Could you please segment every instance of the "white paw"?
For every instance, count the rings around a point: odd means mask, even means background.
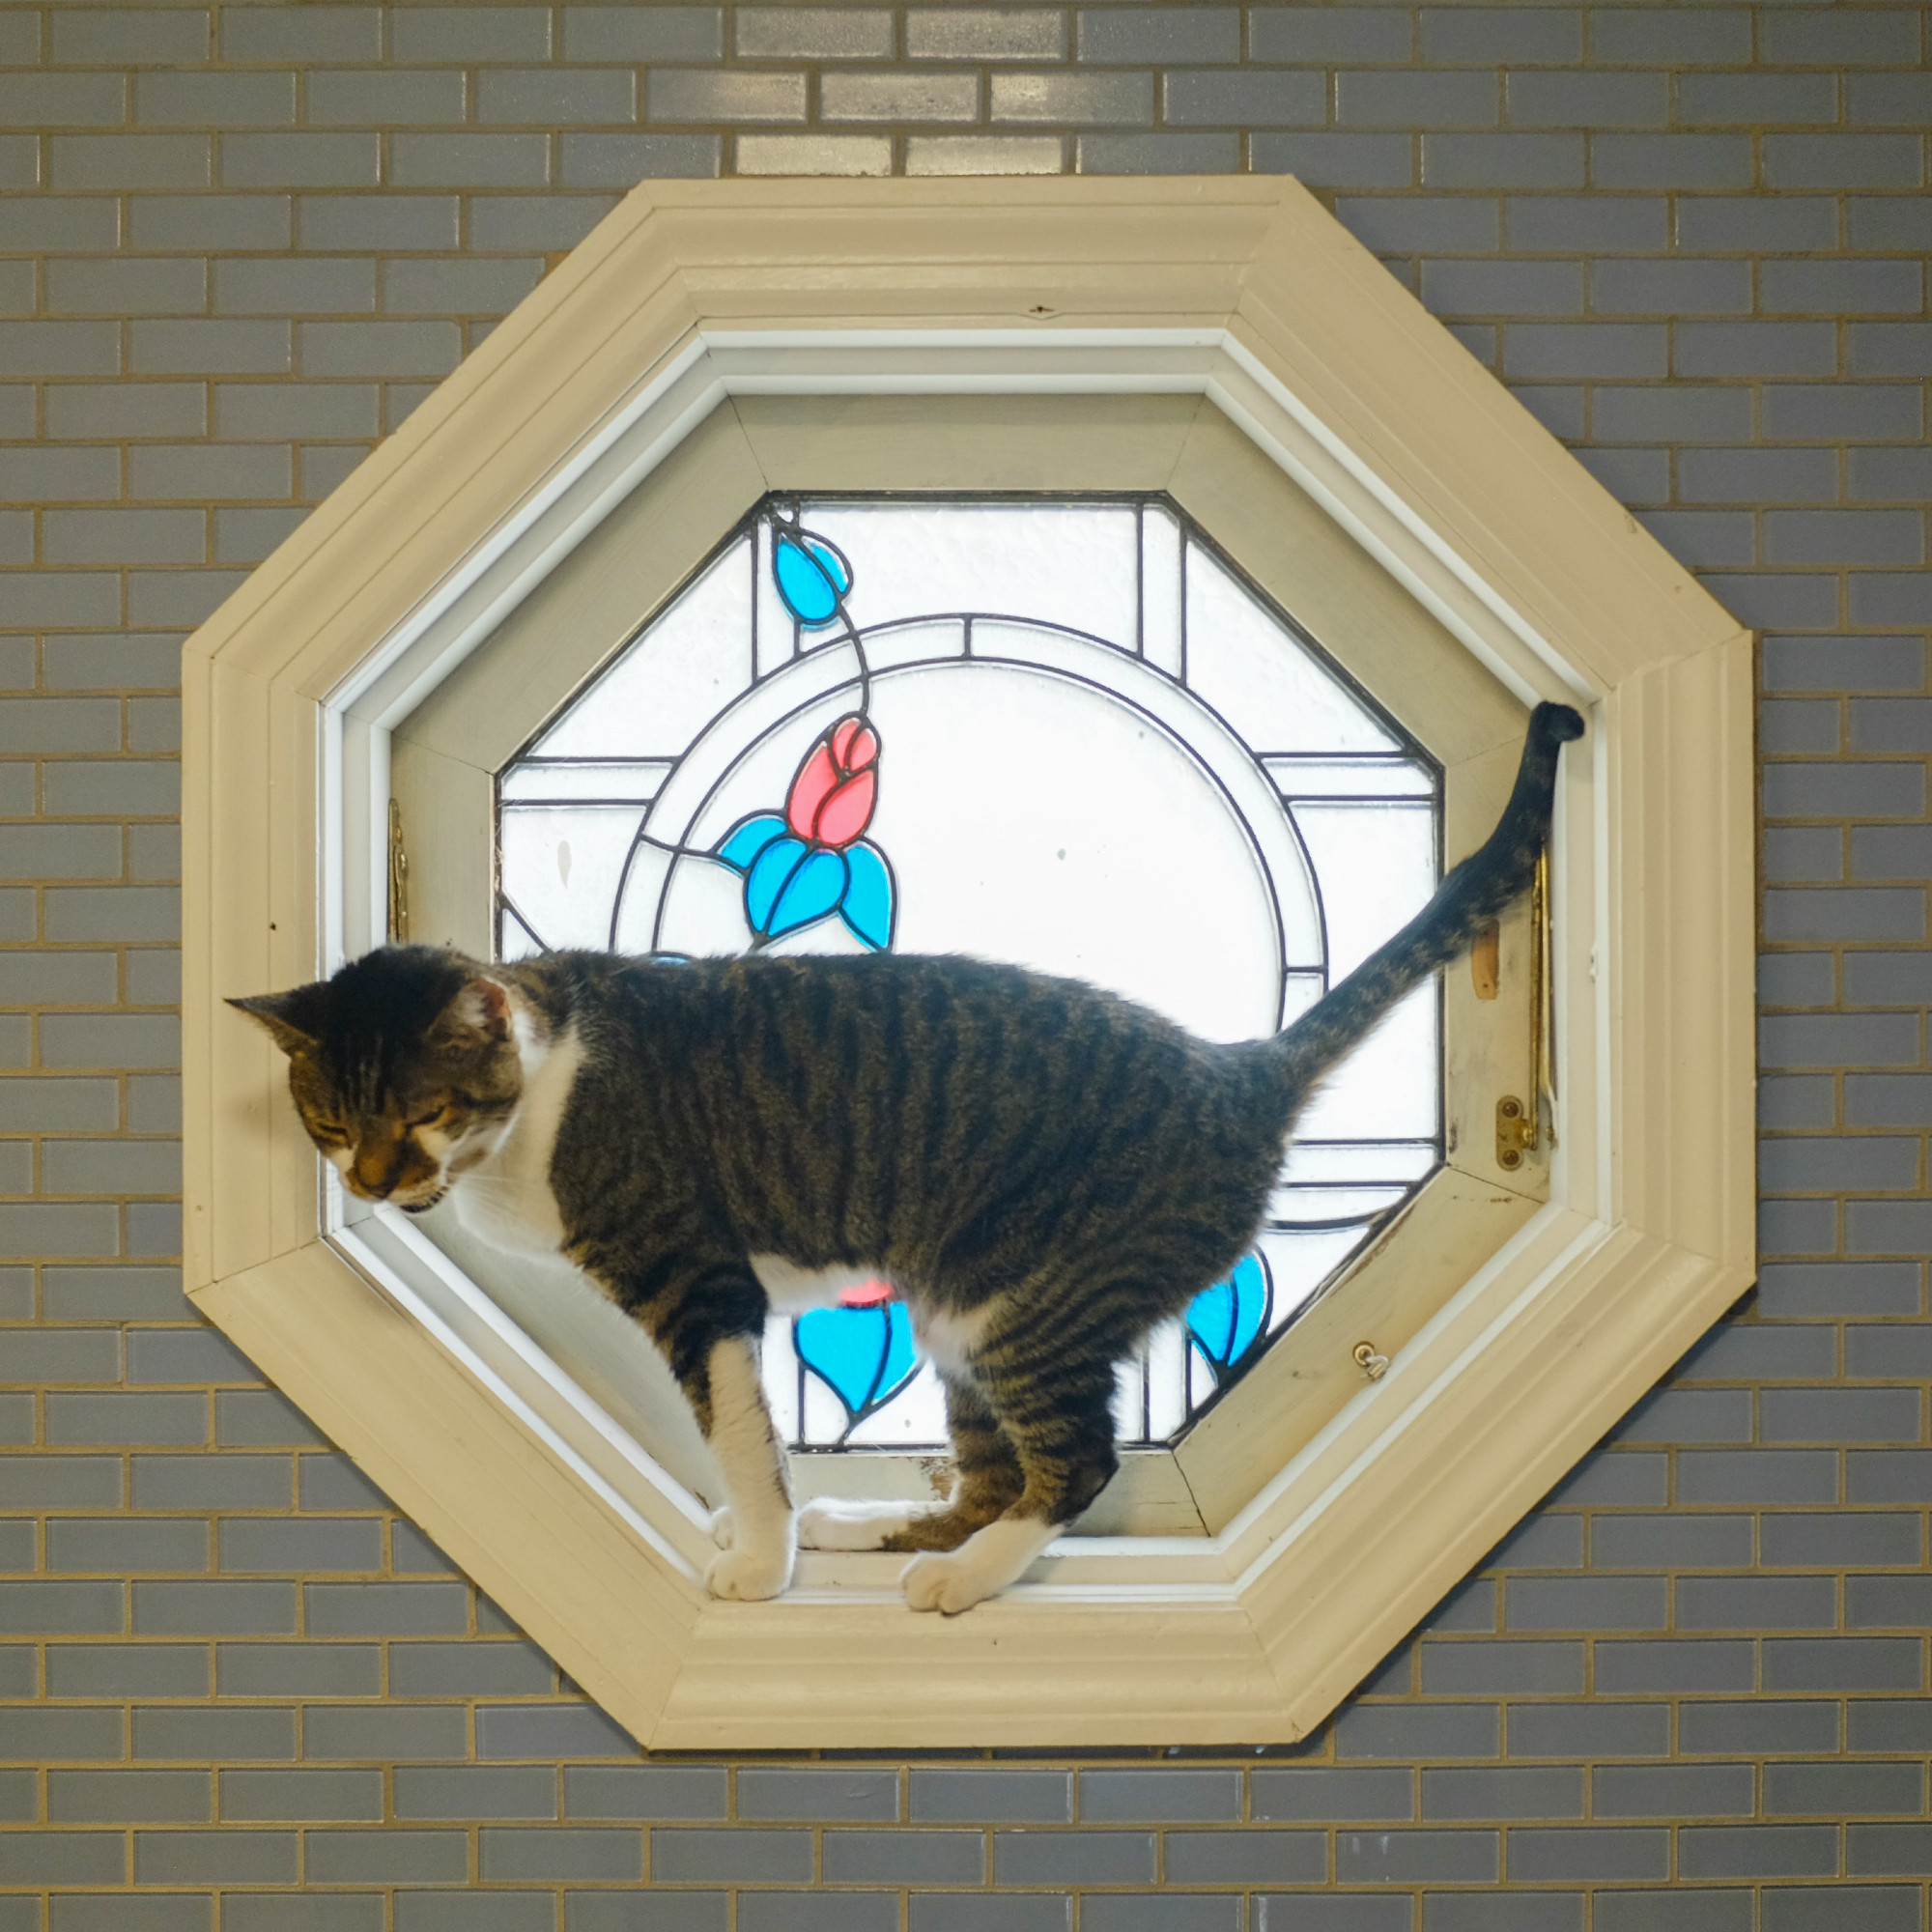
[[[722,1507],[714,1513],[711,1524],[711,1534],[714,1542],[722,1549],[730,1549],[733,1546],[735,1535],[735,1522],[733,1513],[729,1507]]]
[[[927,1552],[914,1557],[901,1574],[900,1584],[908,1605],[916,1610],[938,1610],[949,1615],[961,1613],[1000,1588],[1004,1578],[986,1578],[979,1567],[957,1553]]]
[[[950,1615],[964,1611],[1016,1580],[1054,1538],[1056,1526],[1037,1520],[1009,1516],[980,1529],[953,1553],[925,1553],[915,1557],[901,1574],[901,1588],[910,1606],[920,1610],[938,1609]]]
[[[874,1550],[882,1547],[885,1538],[905,1528],[913,1514],[912,1505],[895,1502],[843,1502],[821,1499],[805,1503],[797,1513],[798,1539],[802,1547],[821,1550]]]
[[[713,1559],[705,1574],[705,1585],[712,1597],[739,1601],[761,1601],[777,1596],[787,1586],[791,1567],[788,1555],[729,1548]]]

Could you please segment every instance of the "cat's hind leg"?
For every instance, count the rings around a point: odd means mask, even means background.
[[[929,1502],[851,1502],[825,1498],[804,1505],[799,1512],[799,1537],[803,1547],[825,1549],[913,1551],[954,1548],[976,1530],[997,1519],[1022,1492],[1024,1484],[1016,1452],[980,1392],[964,1371],[942,1376],[954,1463],[954,1481],[949,1499]]]
[[[989,1377],[981,1386],[987,1403],[1016,1452],[1022,1483],[1019,1494],[994,1519],[974,1529],[956,1548],[927,1543],[901,1575],[901,1587],[911,1608],[957,1614],[1015,1581],[1047,1545],[1094,1499],[1118,1466],[1111,1408],[1115,1381],[1111,1359],[1055,1372],[1035,1361],[1024,1373]]]

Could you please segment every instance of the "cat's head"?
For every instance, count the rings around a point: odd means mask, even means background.
[[[522,1094],[522,1070],[511,993],[490,971],[453,952],[413,946],[382,948],[345,966],[330,979],[282,992],[228,1001],[262,1023],[289,1057],[291,1091],[304,1127],[355,1195],[421,1212],[440,1200],[454,1179],[495,1148]]]

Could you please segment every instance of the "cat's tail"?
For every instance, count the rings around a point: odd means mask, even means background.
[[[1380,1017],[1433,972],[1470,947],[1483,927],[1529,887],[1549,832],[1559,748],[1584,733],[1582,716],[1567,705],[1544,702],[1533,710],[1514,790],[1490,839],[1450,870],[1422,911],[1273,1040],[1297,1092],[1303,1091],[1362,1038]]]

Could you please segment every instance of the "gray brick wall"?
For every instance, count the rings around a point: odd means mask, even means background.
[[[1901,1932],[1927,1924],[1932,1336],[1923,1268],[1932,1238],[1927,640],[1928,71],[1923,17],[1912,5],[0,5],[0,1932]],[[1724,602],[1763,632],[1762,1283],[1306,1746],[1293,1750],[649,1762],[180,1298],[177,1254],[176,667],[179,639],[641,175],[1051,171],[1294,170]]]

